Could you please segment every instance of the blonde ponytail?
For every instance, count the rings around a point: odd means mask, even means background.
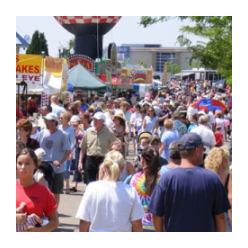
[[[120,171],[119,164],[115,161],[113,161],[112,164],[110,171],[111,169],[111,180],[116,181],[117,181],[120,175]]]
[[[102,165],[100,166],[99,177],[100,180],[107,179],[111,180],[112,181],[117,181],[124,166],[125,162],[123,156],[120,152],[116,151],[109,151],[111,152],[107,153]]]

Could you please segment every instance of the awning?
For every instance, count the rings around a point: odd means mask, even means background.
[[[69,70],[68,75],[69,75],[67,80],[68,84],[72,85],[74,89],[94,90],[107,88],[106,87],[106,85],[101,82],[100,79],[99,79],[91,73],[80,64],[78,64],[71,69]]]

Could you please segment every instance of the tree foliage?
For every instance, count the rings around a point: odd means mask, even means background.
[[[177,64],[170,62],[166,62],[167,67],[167,71],[171,74],[175,74],[180,72],[181,71],[181,67]]]
[[[232,16],[182,16],[180,17],[175,17],[182,21],[187,19],[187,20],[191,21],[192,25],[186,25],[181,28],[182,34],[178,36],[177,40],[181,46],[185,46],[192,51],[192,56],[191,61],[195,60],[199,61],[201,65],[207,68],[216,69],[223,76],[227,79],[231,81],[232,73]],[[152,24],[169,20],[171,17],[162,16],[156,17],[143,16],[140,23],[145,27]],[[193,45],[191,41],[184,36],[189,33],[208,39],[204,44],[204,42]]]
[[[27,49],[26,54],[42,54],[42,52],[47,56],[49,55],[48,50],[47,39],[46,41],[45,34],[43,33],[38,32],[40,31],[35,31],[32,37],[31,43]]]
[[[75,45],[75,39],[70,39],[68,43],[68,47],[67,48],[63,47],[62,49],[59,49],[59,57],[66,58],[67,58],[72,54],[73,54],[72,50],[74,49]]]

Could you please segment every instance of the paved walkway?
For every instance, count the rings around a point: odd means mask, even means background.
[[[58,228],[54,231],[59,232],[71,232],[78,231],[79,224],[79,220],[75,218],[76,213],[86,187],[86,185],[82,183],[78,183],[78,192],[72,192],[69,194],[61,194],[60,197],[60,202],[58,211],[59,215],[59,220],[60,224]],[[131,143],[129,146],[129,155],[127,156],[127,160],[129,161],[133,161],[134,155],[133,146]],[[73,185],[72,180],[72,176],[70,179],[71,188]]]
[[[57,230],[55,231],[62,232],[73,232],[78,230],[79,220],[75,218],[76,212],[80,203],[81,200],[86,186],[82,183],[81,182],[78,186],[78,192],[73,193],[69,194],[61,194],[61,198],[58,211],[59,213],[59,220],[60,224]]]

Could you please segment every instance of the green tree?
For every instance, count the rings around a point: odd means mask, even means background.
[[[43,51],[45,53],[43,54],[47,56],[49,55],[48,50],[47,41],[45,37],[44,33],[40,33],[39,31],[35,31],[32,37],[31,43],[27,49],[26,54],[42,54]]]
[[[138,63],[138,65],[143,66],[145,68],[147,68],[147,64],[142,60],[139,60]]]
[[[68,43],[68,47],[67,48],[63,47],[62,49],[59,49],[59,57],[62,57],[67,59],[71,54],[71,50],[75,48],[75,39],[70,39]]]
[[[190,67],[193,68],[198,68],[203,67],[203,66],[200,60],[199,59],[191,58],[191,60],[189,62]]]
[[[40,45],[41,51],[44,51],[46,56],[48,56],[49,55],[48,50],[47,40],[46,39],[44,33],[40,33]]]
[[[171,74],[172,74],[172,75],[180,72],[181,71],[181,67],[177,64],[170,62],[166,62],[167,67],[167,71]]]
[[[190,20],[193,25],[186,25],[181,28],[182,34],[178,36],[178,41],[181,46],[185,46],[192,51],[192,56],[191,61],[198,60],[204,67],[218,70],[218,72],[230,82],[232,77],[232,16],[182,16],[180,17],[175,17],[182,21],[188,19],[186,20]],[[162,16],[156,17],[143,16],[140,23],[145,27],[152,24],[163,21],[168,21],[171,17]],[[184,36],[188,33],[191,33],[198,36],[206,38],[207,42],[198,43],[197,45],[193,45],[191,41]]]

